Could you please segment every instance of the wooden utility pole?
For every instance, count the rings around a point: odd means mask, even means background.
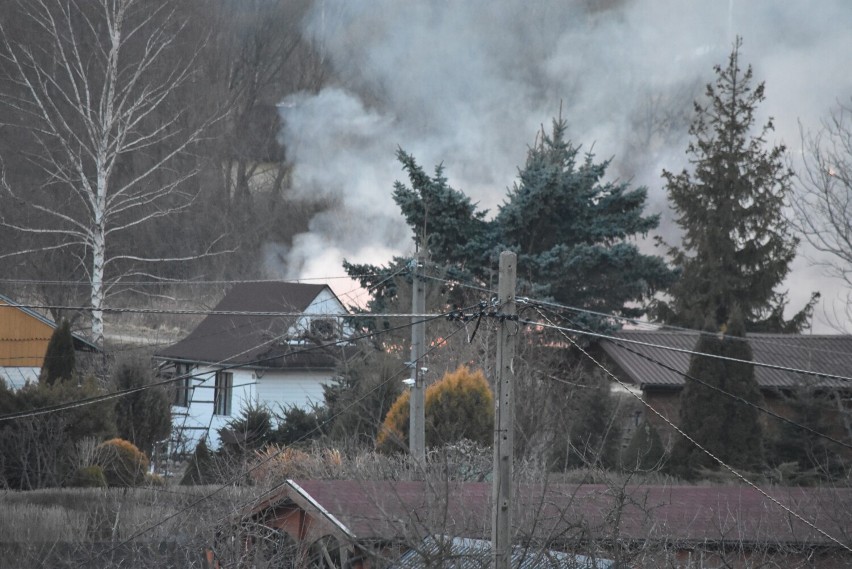
[[[418,272],[422,265],[423,257],[422,253],[418,252],[413,261],[412,272],[412,321],[411,354],[410,368],[414,382],[411,387],[410,403],[409,445],[411,455],[416,459],[421,461],[425,459],[425,405],[423,373],[421,369],[425,346],[425,323],[422,316],[425,312],[425,285]]]
[[[511,520],[513,480],[514,376],[513,361],[517,328],[517,323],[508,317],[516,315],[515,293],[516,287],[516,254],[511,252],[502,252],[499,261],[498,299],[500,319],[496,363],[496,381],[494,451],[492,502],[492,552],[494,569],[509,569],[511,564]]]

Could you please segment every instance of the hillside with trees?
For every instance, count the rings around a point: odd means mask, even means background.
[[[819,294],[792,308],[786,287],[800,244],[811,243],[831,273],[852,287],[852,134],[849,104],[839,106],[819,132],[802,132],[804,172],[795,173],[787,146],[773,141],[775,122],[759,120],[769,92],[744,61],[739,37],[690,114],[676,104],[633,117],[632,133],[578,127],[560,110],[548,125],[502,134],[520,162],[505,180],[483,132],[453,140],[452,148],[482,143],[481,163],[471,165],[430,145],[435,116],[415,108],[426,95],[404,105],[419,129],[395,128],[408,117],[382,115],[398,80],[416,93],[418,76],[396,68],[373,90],[360,81],[385,60],[423,66],[405,53],[369,53],[342,70],[340,52],[387,30],[375,22],[353,37],[340,23],[358,12],[358,2],[223,0],[0,0],[0,290],[45,325],[57,322],[38,375],[16,391],[0,381],[0,569],[19,560],[21,566],[199,566],[214,558],[225,567],[354,567],[335,540],[360,539],[336,520],[301,515],[299,508],[321,505],[307,496],[276,502],[294,479],[392,488],[396,499],[428,487],[408,515],[387,520],[377,501],[358,504],[363,520],[402,528],[398,542],[375,539],[358,553],[384,567],[409,548],[423,552],[424,527],[432,539],[449,527],[452,490],[481,488],[495,478],[495,390],[500,332],[513,340],[513,487],[541,491],[515,523],[515,540],[621,566],[679,564],[687,554],[699,564],[784,566],[787,555],[813,562],[850,560],[852,424],[847,376],[778,365],[786,383],[772,391],[757,380],[756,334],[798,335],[809,329]],[[261,385],[271,360],[304,355],[292,368],[309,376],[312,356],[328,356],[303,408],[262,400],[259,388],[231,407],[235,362],[202,358],[214,385],[201,387],[199,364],[152,358],[157,350],[214,312],[233,323],[251,311],[211,310],[233,284],[297,274],[287,255],[312,238],[319,263],[343,302],[353,302],[351,314],[268,313],[251,350],[270,349],[245,365],[242,388]],[[324,168],[344,171],[358,200],[385,197],[395,223],[367,255],[337,263],[345,250],[316,236],[334,222],[354,241],[384,219],[345,209],[348,197],[298,173],[298,144],[285,136],[290,102],[331,91],[339,102],[357,92],[358,104],[316,113],[306,131],[353,119],[335,145],[380,147],[401,178],[361,195],[372,177],[325,146],[309,147]],[[654,409],[640,383],[627,386],[601,348],[623,327],[689,333],[690,348],[674,348],[690,366],[673,383],[656,385],[669,408]],[[677,541],[647,497],[678,487],[699,496],[720,485],[758,501],[760,538],[748,543],[718,503],[702,503],[712,534]],[[536,84],[544,75],[570,73],[518,22],[522,43],[535,43],[542,61],[524,70],[529,113],[549,113],[584,90]],[[408,455],[412,375],[425,381],[426,452],[422,459]],[[662,178],[656,189],[632,171],[646,157],[677,159],[636,147],[688,139],[684,163],[651,162]],[[194,449],[172,444],[194,397],[220,418],[201,425]],[[633,3],[626,1],[578,4],[580,28],[607,29],[605,16]],[[498,258],[504,250],[517,254],[517,290],[511,302],[498,299]],[[576,140],[588,132],[624,137],[637,155],[600,157],[596,140]],[[606,503],[591,523],[577,514],[584,491]],[[664,190],[678,234],[662,240],[666,215],[652,190]],[[422,357],[411,356],[413,319],[421,319],[427,335]],[[681,82],[648,104],[692,98]],[[482,205],[482,188],[461,187],[474,171],[495,200]],[[411,315],[417,283],[425,285],[425,314]],[[286,328],[301,317],[317,318],[296,339]],[[458,56],[459,45],[435,45],[434,59]],[[296,523],[314,542],[295,544],[287,532]],[[647,358],[645,373],[652,376],[671,365]],[[413,45],[438,43],[425,33],[404,38]],[[813,360],[845,355],[826,349],[808,353]],[[74,347],[83,336],[94,344],[84,357]],[[558,512],[546,493],[566,490]],[[546,21],[555,5],[528,8]],[[644,523],[654,530],[640,539],[630,532]],[[846,327],[851,311],[847,302],[836,324]],[[0,338],[0,342],[41,342],[48,338]],[[559,531],[545,534],[540,522],[554,520]],[[617,92],[618,105],[642,94]],[[444,566],[444,550],[424,565]],[[782,542],[781,530],[803,541]],[[454,16],[427,11],[436,20]]]

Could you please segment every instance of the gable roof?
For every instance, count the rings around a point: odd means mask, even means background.
[[[15,301],[7,296],[0,294],[0,305],[5,305],[13,307],[30,317],[38,321],[54,330],[57,328],[57,323],[51,319],[36,311]],[[75,349],[82,351],[99,352],[100,348],[81,335],[72,332],[72,337]]]
[[[251,367],[333,368],[335,359],[326,350],[303,351],[273,340],[288,330],[297,318],[277,315],[233,314],[210,314],[184,339],[156,353],[156,358],[185,362],[236,365],[244,364]],[[273,312],[299,313],[305,311],[321,292],[327,289],[333,294],[327,285],[283,282],[255,282],[236,284],[215,307],[214,312],[254,313]],[[287,353],[294,351],[299,353],[287,357]]]
[[[691,351],[695,348],[700,333],[689,331],[655,330],[620,330],[614,336],[628,341],[620,342],[605,339],[600,342],[601,347],[618,366],[627,379],[642,388],[682,388],[686,380],[682,374],[687,372],[690,360],[690,353],[665,349],[670,348]],[[807,335],[754,333],[747,336],[755,362],[831,375],[852,376],[852,335]],[[754,367],[755,377],[761,389],[781,389],[809,385],[834,388],[852,388],[852,383],[846,381],[764,367]],[[658,361],[677,371],[659,365],[652,360]]]
[[[438,534],[485,539],[490,535],[490,515],[491,484],[451,482],[434,485],[425,482],[330,480],[288,481],[276,494],[246,513],[267,520],[274,518],[276,508],[295,504],[309,514],[325,520],[340,537],[355,541],[394,541],[403,539],[411,543],[428,535]],[[657,541],[682,544],[707,543],[746,545],[758,543],[836,546],[829,538],[791,516],[752,487],[728,486],[637,486],[625,487],[627,499],[622,502],[619,520],[619,539],[634,541]],[[617,504],[618,495],[610,486],[590,484],[522,485],[515,490],[515,526],[532,532],[524,538],[548,540],[560,535],[567,539],[612,538],[611,516]],[[852,521],[852,488],[773,487],[764,489],[767,494],[833,537],[842,537]]]

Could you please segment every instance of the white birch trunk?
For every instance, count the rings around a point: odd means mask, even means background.
[[[31,42],[11,43],[0,19],[0,57],[12,71],[10,80],[25,96],[0,92],[0,101],[29,119],[22,125],[38,145],[47,150],[38,162],[52,190],[65,191],[68,199],[48,201],[4,185],[4,189],[38,212],[31,225],[10,223],[0,210],[0,224],[16,230],[54,239],[55,244],[15,252],[6,256],[49,250],[66,250],[86,266],[90,282],[91,338],[100,347],[104,338],[103,304],[112,284],[126,274],[148,274],[140,266],[146,263],[183,261],[211,254],[210,250],[184,257],[152,258],[134,250],[128,240],[120,252],[114,244],[116,234],[160,217],[171,215],[192,205],[192,195],[176,203],[170,198],[195,171],[175,172],[172,161],[190,148],[214,119],[203,122],[194,129],[179,131],[173,127],[183,121],[182,107],[170,112],[172,95],[192,76],[195,54],[173,56],[180,47],[175,44],[182,25],[172,25],[174,15],[168,4],[149,5],[141,0],[93,0],[80,3],[43,0],[28,0],[19,6],[42,34]],[[131,157],[135,151],[155,159],[141,162],[141,168],[122,178],[114,177],[117,161]],[[151,185],[156,173],[166,170],[175,174],[158,185]],[[74,207],[58,206],[65,201]]]

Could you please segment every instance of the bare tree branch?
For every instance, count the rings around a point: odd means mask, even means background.
[[[796,215],[793,221],[797,229],[818,252],[825,254],[824,258],[814,260],[815,264],[821,267],[830,275],[843,281],[852,293],[852,106],[840,105],[822,124],[822,128],[816,133],[801,131],[802,149],[802,166],[792,204]],[[852,299],[847,297],[846,320],[852,315],[852,306],[848,301]]]
[[[180,163],[216,118],[189,125],[182,106],[170,104],[195,72],[197,51],[184,54],[177,43],[186,25],[177,15],[177,4],[165,0],[154,3],[137,0],[99,0],[83,3],[54,0],[33,0],[18,3],[24,20],[40,32],[40,37],[13,40],[9,30],[0,25],[0,61],[10,72],[17,92],[0,94],[0,102],[19,115],[19,126],[41,151],[29,159],[45,177],[39,187],[15,187],[3,180],[3,189],[37,214],[21,222],[0,213],[0,225],[15,231],[63,240],[61,244],[47,242],[24,248],[9,255],[79,246],[88,266],[93,340],[100,345],[103,339],[104,270],[118,261],[126,262],[111,269],[119,274],[134,269],[127,262],[158,262],[179,261],[214,253],[211,249],[197,255],[147,256],[115,238],[115,234],[179,212],[191,206],[197,191],[183,190],[199,168]]]

